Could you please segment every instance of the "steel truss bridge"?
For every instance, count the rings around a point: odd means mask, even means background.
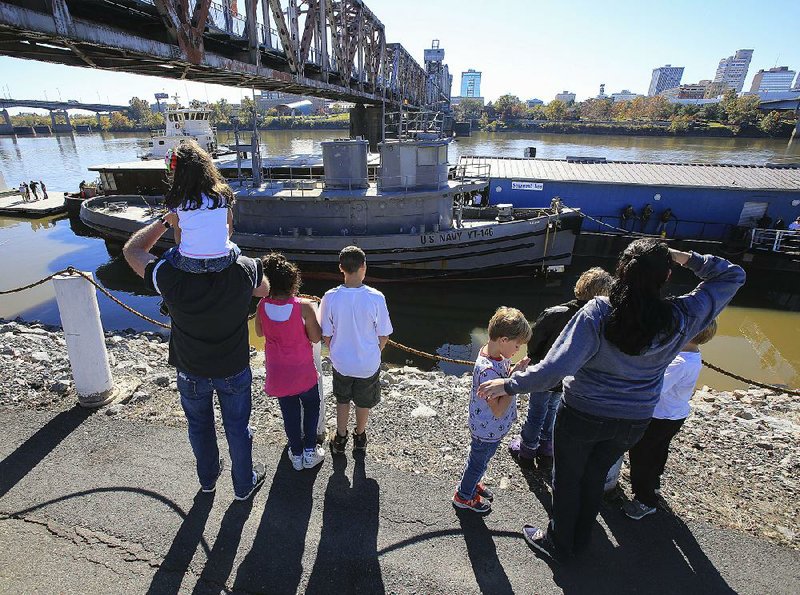
[[[0,0],[0,55],[78,66],[223,85],[289,92],[367,104],[425,108],[450,102],[450,77],[425,71],[399,43],[387,43],[384,26],[362,0],[206,0]]]

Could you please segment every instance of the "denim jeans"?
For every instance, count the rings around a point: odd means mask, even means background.
[[[522,447],[533,456],[541,441],[553,441],[553,432],[556,416],[562,397],[562,392],[547,391],[539,393],[533,393],[529,395],[527,415],[521,431],[521,437]]]
[[[292,455],[301,455],[304,449],[311,449],[316,446],[317,426],[319,420],[320,398],[318,385],[316,384],[310,389],[300,394],[277,398],[281,409],[285,430]]]
[[[219,455],[214,418],[213,395],[216,391],[222,415],[222,419],[231,458],[231,472],[234,490],[236,496],[244,496],[251,490],[253,482],[252,447],[252,431],[249,425],[251,410],[251,371],[249,367],[234,375],[226,378],[206,378],[178,370],[177,386],[188,425],[189,440],[196,459],[198,477],[202,488],[213,486],[219,473]]]
[[[473,437],[471,441],[468,457],[466,462],[461,481],[458,487],[458,493],[461,498],[469,500],[475,497],[476,487],[480,481],[486,470],[489,462],[499,447],[500,442],[485,442]]]
[[[201,273],[209,273],[220,272],[235,262],[241,253],[240,247],[234,245],[228,255],[220,257],[207,259],[197,259],[188,257],[181,254],[177,246],[171,248],[164,253],[163,258],[174,267],[185,272],[200,274]]]
[[[608,471],[615,461],[644,435],[651,419],[622,419],[602,417],[586,414],[564,404],[559,412],[555,426],[555,446],[552,515],[548,529],[548,534],[561,555],[570,556],[585,548],[590,542],[592,526],[599,511],[604,490],[604,483]]]

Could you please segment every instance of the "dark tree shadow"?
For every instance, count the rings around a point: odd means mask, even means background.
[[[4,459],[0,463],[0,498],[6,494],[91,415],[95,411],[76,405],[69,410],[59,413]]]
[[[147,591],[149,595],[175,594],[180,591],[181,583],[186,573],[198,547],[202,542],[205,528],[214,500],[214,493],[208,494],[198,491],[194,498],[193,504],[178,530],[164,559],[152,579]]]
[[[253,498],[243,502],[234,501],[226,511],[221,522],[219,530],[200,577],[193,590],[193,594],[208,593],[218,594],[223,590],[232,570],[241,539],[244,525],[252,510]]]
[[[283,448],[272,482],[260,523],[250,550],[238,568],[233,590],[251,593],[296,593],[302,576],[302,560],[305,549],[305,540],[313,504],[313,487],[321,465],[309,470],[295,471]]]
[[[490,531],[487,527],[483,517],[472,512],[457,508],[456,513],[460,523],[472,569],[481,592],[486,594],[497,595],[514,593],[511,583],[497,554],[497,549]]]
[[[354,465],[352,488],[346,475],[347,457],[335,455],[332,459],[334,473],[330,477],[325,493],[322,532],[315,561],[306,590],[306,594],[353,593],[385,594],[377,549],[377,538],[379,526],[380,489],[377,481],[366,476],[364,454],[353,453]]]

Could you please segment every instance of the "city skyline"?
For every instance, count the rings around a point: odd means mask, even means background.
[[[766,1],[745,19],[736,11],[728,10],[721,0],[712,0],[699,6],[686,0],[675,0],[665,7],[649,7],[646,18],[634,2],[619,1],[610,6],[579,0],[567,6],[547,3],[532,5],[499,1],[490,7],[474,0],[465,0],[457,6],[449,2],[430,3],[417,0],[395,3],[384,0],[367,0],[367,4],[386,26],[387,42],[401,42],[421,65],[424,50],[438,37],[451,73],[456,74],[452,90],[454,97],[460,92],[459,73],[472,69],[482,72],[481,93],[489,102],[508,92],[522,99],[540,98],[548,102],[564,89],[576,93],[578,102],[597,95],[602,82],[608,95],[626,89],[646,95],[653,69],[668,63],[685,66],[683,81],[713,79],[720,59],[746,47],[756,50],[743,88],[747,91],[757,70],[787,65],[790,70],[800,70],[800,45],[796,41],[796,23],[800,21],[800,4],[781,0]],[[152,102],[154,93],[162,91],[186,99],[240,101],[250,90],[61,66],[2,57],[0,61],[0,95],[23,99],[41,98],[126,103],[134,95]],[[678,15],[692,15],[654,44],[654,23],[668,23]],[[409,11],[424,16],[423,22],[408,18]]]

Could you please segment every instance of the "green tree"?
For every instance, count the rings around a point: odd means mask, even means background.
[[[253,126],[253,120],[256,114],[256,108],[255,103],[250,97],[244,97],[241,102],[238,116],[241,126],[249,128]]]
[[[779,112],[773,110],[762,117],[758,124],[759,129],[771,136],[776,136],[782,132],[783,128],[783,123]]]
[[[746,95],[741,97],[736,98],[725,105],[728,124],[737,129],[744,127],[753,126],[759,121],[760,115],[759,107],[760,103],[760,98],[756,95]]]
[[[552,100],[545,108],[545,114],[548,120],[555,121],[559,121],[564,120],[567,114],[567,107],[565,103],[559,100]]]
[[[123,130],[132,129],[135,125],[133,121],[127,116],[120,112],[112,112],[110,120],[110,128],[117,130]]]
[[[606,121],[611,119],[613,102],[611,99],[597,99],[593,98],[576,105],[578,106],[581,119],[592,120]]]
[[[211,122],[214,124],[226,124],[230,122],[230,116],[232,112],[232,107],[225,99],[221,99],[218,101],[211,104]]]
[[[509,119],[522,117],[524,114],[524,106],[517,96],[509,94],[501,95],[494,104],[494,108],[499,118],[504,120]]]
[[[480,118],[483,109],[483,105],[479,100],[467,98],[469,99],[463,99],[453,107],[457,121],[462,121]]]
[[[137,97],[133,97],[129,102],[129,115],[131,120],[141,125],[148,125],[152,119],[152,112],[149,104],[146,100],[140,99]]]
[[[674,133],[679,133],[687,131],[691,126],[693,124],[693,120],[692,116],[685,114],[676,114],[671,117],[671,121],[670,123],[669,130]]]
[[[664,120],[669,119],[673,112],[673,106],[669,102],[666,97],[659,95],[647,98],[647,104],[645,113],[648,119],[653,120]]]

